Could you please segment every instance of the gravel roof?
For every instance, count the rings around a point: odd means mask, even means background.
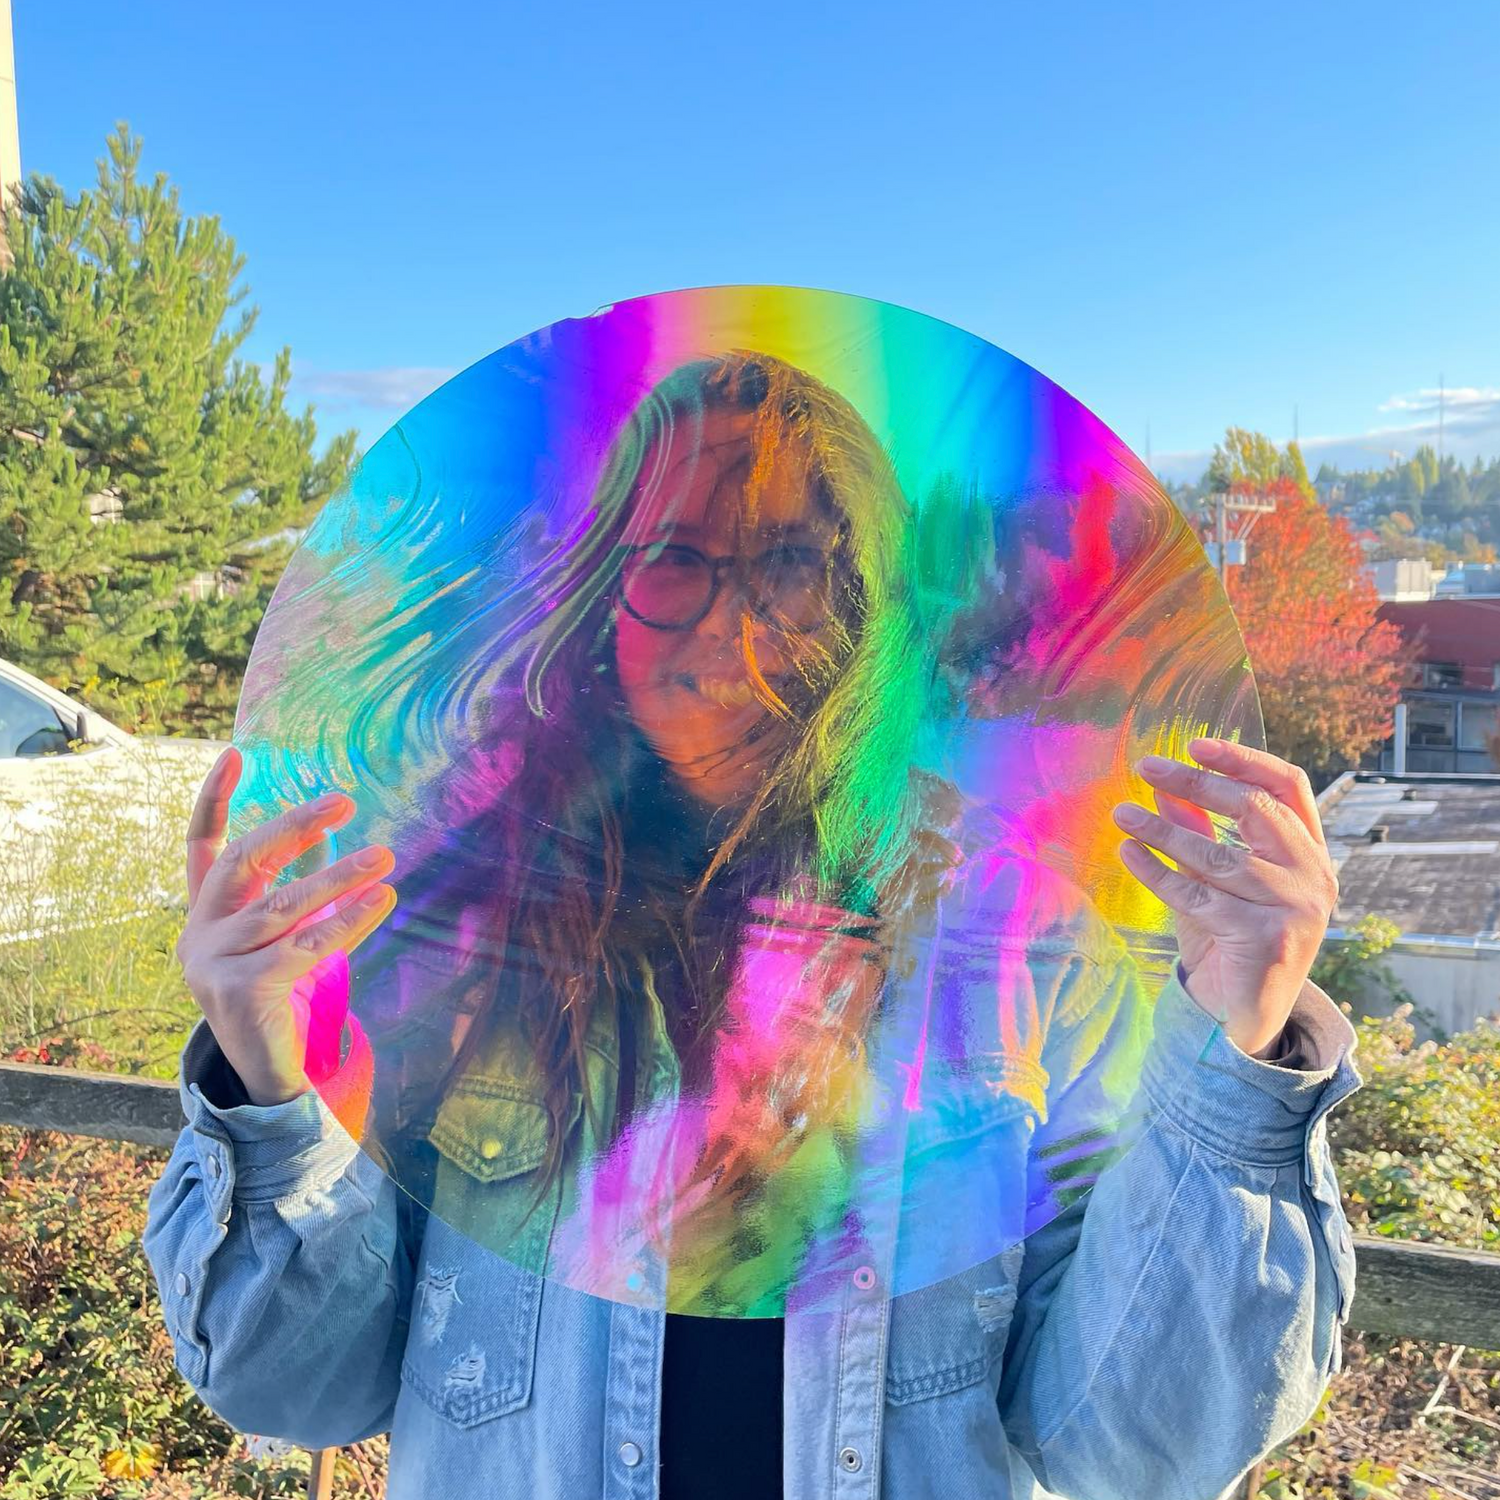
[[[1379,777],[1372,773],[1334,782],[1318,799],[1325,831],[1338,868],[1341,894],[1332,925],[1347,928],[1367,914],[1388,917],[1406,933],[1471,938],[1500,938],[1500,775]],[[1371,829],[1386,829],[1381,841],[1372,841]]]

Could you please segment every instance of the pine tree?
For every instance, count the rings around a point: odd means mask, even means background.
[[[345,478],[353,455],[354,433],[340,434],[319,457],[311,407],[296,415],[286,409],[291,353],[283,348],[269,374],[237,355],[256,319],[239,286],[244,260],[216,217],[186,217],[164,174],[147,183],[139,177],[140,143],[122,123],[109,141],[96,188],[69,199],[50,177],[32,176],[6,224],[14,263],[0,277],[0,654],[132,727],[226,733],[250,643],[296,534]]]

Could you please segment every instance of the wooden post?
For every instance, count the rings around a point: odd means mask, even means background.
[[[171,1148],[184,1125],[176,1084],[124,1075],[100,1074],[58,1066],[0,1062],[0,1124]]]
[[[335,1467],[338,1449],[323,1449],[312,1451],[308,1491],[309,1500],[331,1500]]]

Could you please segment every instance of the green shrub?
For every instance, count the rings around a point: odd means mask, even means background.
[[[66,1496],[94,1496],[106,1500],[306,1495],[308,1456],[295,1451],[280,1459],[251,1459],[244,1439],[205,1408],[177,1372],[148,1263],[140,1246],[148,1194],[166,1159],[161,1150],[0,1127],[0,1390],[0,1500],[53,1500]],[[51,1037],[19,1059],[108,1069],[112,1059],[95,1045]],[[377,1479],[382,1444],[345,1458],[337,1492],[346,1495],[379,1493],[360,1484],[356,1463]]]
[[[1329,1137],[1353,1232],[1500,1252],[1500,1026],[1485,1022],[1446,1041],[1416,1044],[1409,1003],[1389,1015],[1359,1021],[1357,1063],[1366,1085],[1329,1114]],[[1500,1500],[1500,1351],[1438,1349],[1403,1338],[1350,1334],[1345,1341],[1345,1371],[1331,1383],[1317,1412],[1300,1433],[1270,1456],[1260,1492],[1262,1500],[1424,1500],[1436,1494]],[[1440,1414],[1420,1420],[1422,1406],[1455,1354],[1444,1403],[1475,1414],[1472,1418]],[[1444,1481],[1441,1491],[1418,1477],[1424,1474]]]
[[[1329,1115],[1329,1134],[1350,1219],[1357,1232],[1410,1240],[1433,1241],[1473,1249],[1500,1250],[1500,1027],[1487,1020],[1441,1044],[1431,1040],[1416,1046],[1407,1006],[1398,1007],[1392,1017],[1360,1021],[1357,1060],[1366,1085]]]
[[[0,787],[0,829],[4,829],[0,876],[0,1047],[31,1044],[50,1032],[76,1036],[107,1045],[122,1070],[169,1077],[197,1010],[183,985],[173,949],[185,917],[184,833],[203,772],[144,743],[125,750],[86,751],[75,760],[59,756],[37,769],[46,794],[29,804]],[[99,755],[113,757],[107,769],[89,761]]]

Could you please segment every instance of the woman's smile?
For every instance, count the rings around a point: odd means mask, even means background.
[[[739,678],[678,673],[671,678],[673,684],[724,709],[740,709],[756,701],[755,687],[743,675]]]

